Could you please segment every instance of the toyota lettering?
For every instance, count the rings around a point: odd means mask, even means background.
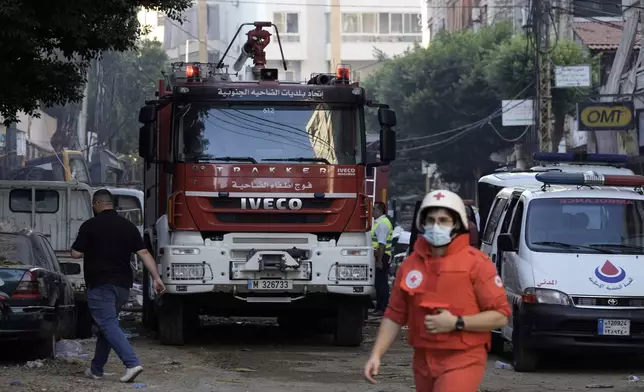
[[[250,209],[254,210],[265,209],[290,210],[300,210],[303,204],[301,199],[291,198],[293,199],[281,198],[276,199],[274,198],[241,198],[241,209]]]

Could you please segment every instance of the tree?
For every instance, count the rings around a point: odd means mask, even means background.
[[[82,99],[87,69],[91,61],[105,51],[127,51],[135,48],[142,29],[137,19],[137,11],[142,7],[163,12],[170,18],[179,21],[180,13],[192,5],[192,0],[77,0],[73,1],[53,0],[47,3],[35,1],[0,0],[0,25],[2,29],[0,36],[0,47],[2,51],[0,58],[0,74],[4,76],[0,101],[0,114],[6,123],[15,122],[18,110],[32,115],[39,107],[65,104],[70,101],[76,102]]]
[[[525,36],[517,35],[503,43],[488,61],[486,68],[486,77],[489,84],[497,91],[499,99],[510,99],[516,92],[517,87],[524,88],[531,86],[529,90],[529,96],[535,96],[536,90],[533,84],[534,78],[534,50],[529,46]],[[564,134],[564,128],[566,115],[572,115],[576,108],[576,103],[583,97],[588,95],[591,91],[586,88],[556,88],[552,87],[552,107],[554,120],[551,150],[556,150]],[[559,40],[550,55],[553,65],[573,65],[592,64],[594,69],[593,76],[598,82],[598,70],[599,64],[598,59],[592,58],[577,44],[571,41]]]
[[[511,24],[501,23],[475,31],[471,30],[439,34],[428,48],[416,48],[404,56],[386,61],[382,66],[365,84],[377,100],[390,105],[398,113],[398,158],[392,169],[393,193],[400,194],[418,193],[424,186],[420,184],[420,160],[438,164],[438,170],[446,181],[461,184],[463,194],[473,194],[474,181],[484,173],[497,167],[489,158],[490,154],[512,146],[512,140],[524,135],[525,127],[509,129],[501,127],[501,100],[527,98],[534,94],[534,89],[530,89],[534,68],[524,37],[515,36]],[[575,43],[560,41],[552,57],[559,64],[584,64],[583,52]],[[569,112],[576,98],[571,91],[555,91],[557,110]],[[496,134],[496,130],[502,130],[503,138]]]
[[[144,105],[145,101],[154,98],[154,94],[158,86],[158,80],[162,78],[161,72],[166,65],[168,58],[160,42],[147,40],[141,42],[137,49],[124,52],[108,52],[103,55],[101,60],[93,63],[89,73],[88,106],[88,112],[87,131],[98,134],[98,143],[107,147],[113,151],[127,154],[136,151],[139,125],[138,120],[138,108]]]
[[[512,29],[510,24],[500,24],[475,32],[471,30],[448,34],[440,34],[428,48],[416,48],[405,56],[386,62],[365,85],[375,93],[379,101],[391,105],[396,111],[399,119],[397,128],[399,143],[399,154],[392,170],[394,193],[419,193],[418,183],[421,160],[436,163],[446,182],[469,183],[476,174],[492,164],[489,160],[489,154],[504,144],[491,130],[483,128],[445,134],[443,132],[478,121],[493,113],[500,104],[495,93],[485,81],[485,61],[500,44],[511,37]],[[416,177],[416,185],[410,176]]]

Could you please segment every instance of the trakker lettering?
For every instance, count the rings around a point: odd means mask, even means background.
[[[250,169],[251,173],[260,173],[260,169],[263,172],[276,173],[277,169],[276,167],[261,168],[253,167]],[[297,168],[297,172],[300,172],[304,174],[309,174],[312,170],[308,167],[300,167],[302,168]],[[293,173],[293,167],[283,167],[285,168],[280,168],[280,172],[291,174]],[[320,174],[325,174],[328,172],[328,168],[322,167],[315,170]],[[233,167],[232,169],[234,173],[241,173],[242,169],[241,167]],[[218,173],[222,173],[225,168],[221,166],[216,166],[215,169]],[[193,170],[204,170],[205,166],[199,166],[193,166]]]
[[[292,210],[300,210],[302,207],[302,200],[293,198],[293,199],[280,198],[276,199],[274,198],[241,198],[241,209],[250,209],[254,210],[265,209]]]

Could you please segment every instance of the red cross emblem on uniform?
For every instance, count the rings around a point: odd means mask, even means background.
[[[439,192],[439,194],[438,192],[435,196],[434,194],[434,198],[437,200],[441,200],[444,197],[446,196],[444,195],[443,194]]]
[[[410,279],[411,282],[414,283],[416,282],[418,278],[416,276],[412,276]]]

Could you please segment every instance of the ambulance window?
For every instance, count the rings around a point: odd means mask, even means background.
[[[519,201],[515,209],[512,222],[510,228],[510,232],[514,240],[514,243],[518,246],[520,242],[520,236],[522,225],[524,206],[523,201]]]
[[[508,200],[503,198],[497,198],[495,204],[492,209],[484,232],[483,241],[487,243],[492,243],[493,239],[495,233],[502,213],[506,205]]]
[[[532,200],[527,208],[526,235],[526,243],[532,250],[540,252],[600,253],[644,254],[644,200],[608,198],[580,198],[562,197]]]

